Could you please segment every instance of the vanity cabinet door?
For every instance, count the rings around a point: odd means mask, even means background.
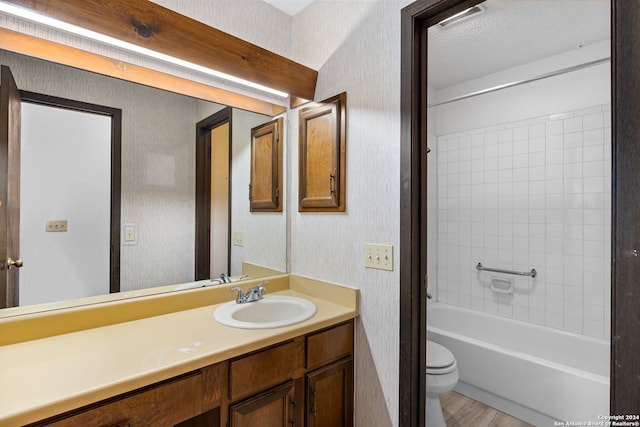
[[[296,381],[290,381],[286,383],[253,397],[231,406],[230,411],[230,427],[292,427],[300,424],[300,417],[298,407],[300,399],[296,397]]]
[[[351,357],[345,359],[307,374],[306,421],[306,427],[353,427],[353,362]]]

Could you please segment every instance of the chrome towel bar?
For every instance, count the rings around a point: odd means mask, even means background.
[[[537,274],[535,268],[532,268],[530,272],[521,272],[509,270],[498,269],[485,267],[479,262],[476,266],[476,269],[480,271],[488,271],[502,273],[517,275],[522,276],[529,276],[535,278]]]

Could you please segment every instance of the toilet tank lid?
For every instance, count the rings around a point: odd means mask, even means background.
[[[427,340],[427,367],[432,368],[442,368],[452,365],[455,359],[453,355],[448,349],[441,345],[432,341]]]

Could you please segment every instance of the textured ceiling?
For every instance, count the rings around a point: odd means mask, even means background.
[[[429,28],[429,82],[436,88],[445,87],[581,47],[610,38],[610,0],[487,0],[483,4],[488,9],[483,13],[442,29],[436,26]]]

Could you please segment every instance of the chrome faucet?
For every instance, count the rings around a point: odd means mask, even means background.
[[[241,288],[235,286],[230,288],[231,291],[237,291],[236,304],[242,304],[257,301],[262,299],[265,291],[265,287],[268,283],[268,281],[262,281],[256,286],[249,289],[246,294],[245,294]]]
[[[232,283],[241,281],[244,279],[248,277],[248,275],[244,275],[240,276],[235,279],[232,278],[225,273],[221,273],[218,279],[211,279],[212,282],[217,282],[225,284],[228,283]]]

